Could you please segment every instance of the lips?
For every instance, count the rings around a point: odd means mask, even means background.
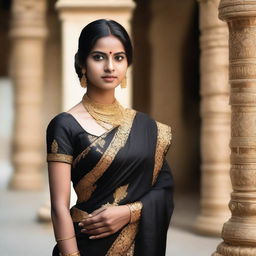
[[[118,77],[114,76],[102,76],[103,80],[107,82],[112,82]]]
[[[116,78],[116,76],[102,76],[102,78]]]

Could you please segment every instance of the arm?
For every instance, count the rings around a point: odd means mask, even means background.
[[[71,178],[70,169],[71,169],[70,164],[59,162],[48,162],[48,168],[49,184],[51,203],[51,216],[56,240],[61,239],[65,239],[57,242],[58,243],[58,247],[62,255],[65,255],[79,251],[78,250],[75,235],[73,224],[70,214],[69,210],[70,198],[70,182]],[[70,239],[66,239],[67,238],[72,238]]]

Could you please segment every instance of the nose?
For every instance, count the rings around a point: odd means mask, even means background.
[[[105,72],[113,72],[114,70],[114,64],[111,58],[109,58],[105,66]]]

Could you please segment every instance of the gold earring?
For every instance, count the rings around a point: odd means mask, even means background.
[[[126,88],[126,75],[123,80],[121,82],[121,88]]]
[[[83,67],[82,70],[82,76],[80,81],[80,85],[84,88],[88,87],[87,86],[87,80],[85,75],[86,71]]]

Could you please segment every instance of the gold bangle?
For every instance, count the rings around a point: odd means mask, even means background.
[[[60,241],[67,240],[71,239],[75,237],[75,235],[71,236],[73,237],[65,238],[61,238],[56,240],[56,242]]]
[[[66,256],[80,256],[80,251],[77,251],[69,254],[63,255]]]
[[[131,215],[130,214],[131,218],[130,216],[130,222],[128,223],[133,223],[139,220],[141,215],[141,210],[143,206],[142,203],[143,202],[137,201],[136,202],[127,204],[125,204],[129,207]]]

